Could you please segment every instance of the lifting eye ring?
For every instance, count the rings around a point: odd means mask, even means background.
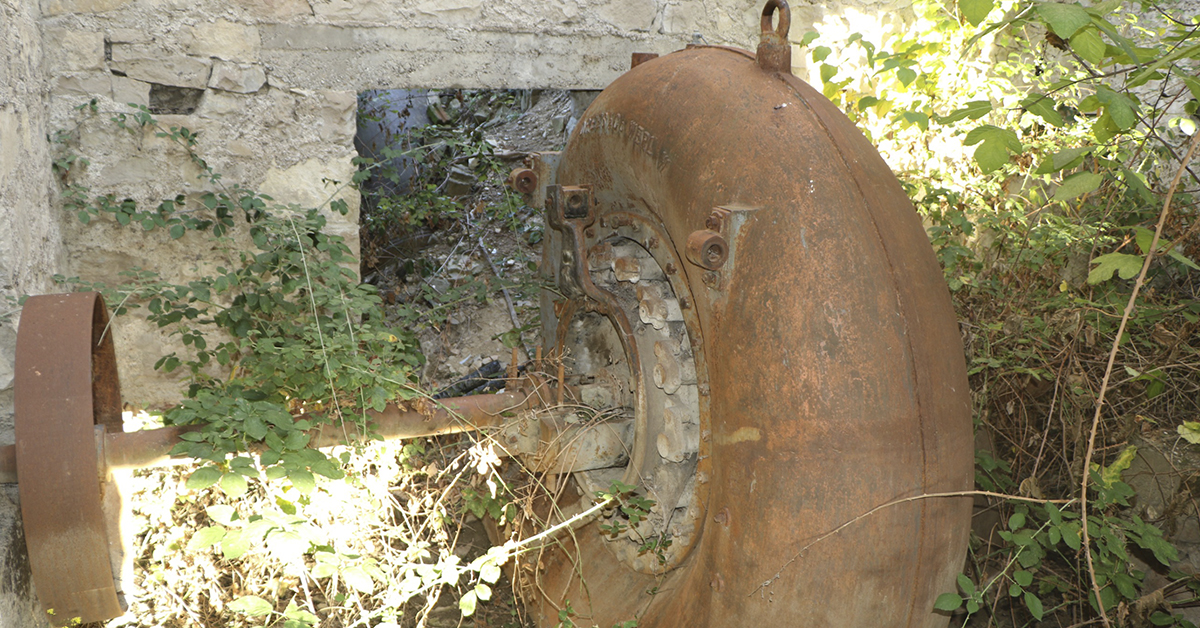
[[[769,0],[763,9],[761,21],[761,30],[764,35],[772,32],[772,19],[776,9],[778,9],[780,15],[778,25],[774,28],[774,33],[779,37],[786,41],[790,28],[790,9],[786,0]]]

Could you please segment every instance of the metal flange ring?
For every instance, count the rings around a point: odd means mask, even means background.
[[[21,512],[33,579],[42,607],[53,626],[106,620],[122,614],[109,557],[109,543],[101,500],[96,430],[121,431],[121,402],[115,355],[104,300],[95,292],[30,297],[23,306],[18,332],[15,383],[15,438]]]

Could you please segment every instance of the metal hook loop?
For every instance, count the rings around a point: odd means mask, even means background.
[[[777,8],[780,14],[779,22],[774,30],[776,34],[786,40],[790,27],[790,9],[786,0],[768,0],[762,11],[761,25],[761,29],[764,34],[772,32],[772,16]]]

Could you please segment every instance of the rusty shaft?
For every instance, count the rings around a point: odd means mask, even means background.
[[[429,408],[426,412],[404,409],[390,403],[382,412],[368,411],[370,430],[387,440],[413,438],[457,433],[501,425],[507,419],[502,415],[512,411],[526,409],[535,398],[521,391],[484,395],[478,395],[441,400],[436,408]],[[145,468],[187,459],[170,456],[170,452],[180,441],[183,434],[198,430],[200,426],[172,426],[152,430],[104,434],[104,465],[108,468]],[[367,435],[356,423],[347,422],[341,427],[326,425],[309,431],[311,447],[327,447],[345,444]],[[17,483],[17,473],[15,445],[0,447],[0,483]]]

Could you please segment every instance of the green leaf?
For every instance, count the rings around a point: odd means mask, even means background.
[[[1108,280],[1116,273],[1123,279],[1131,279],[1139,273],[1143,264],[1143,256],[1118,253],[1111,253],[1094,258],[1090,263],[1097,266],[1090,271],[1087,280],[1089,284],[1095,285]]]
[[[309,494],[315,487],[315,479],[312,473],[305,469],[291,469],[287,471],[287,477],[294,487],[302,494]]]
[[[1192,94],[1193,98],[1200,100],[1200,79],[1198,79],[1193,77],[1185,76],[1181,78],[1184,83]]]
[[[206,488],[215,484],[220,480],[223,474],[221,470],[217,467],[212,465],[208,465],[197,470],[191,474],[185,484],[186,488],[193,490]]]
[[[202,529],[193,534],[187,545],[188,551],[194,551],[207,548],[219,542],[225,536],[226,532],[225,528],[218,526],[210,526]]]
[[[959,8],[964,18],[973,26],[977,26],[984,21],[993,8],[994,4],[993,0],[959,0]]]
[[[1101,144],[1107,143],[1121,131],[1107,110],[1092,124],[1092,132],[1097,142]]]
[[[231,525],[231,523],[237,515],[236,511],[233,507],[228,505],[218,504],[206,508],[206,512],[212,519],[218,523],[226,526]]]
[[[959,574],[956,579],[956,581],[963,593],[969,596],[974,594],[976,589],[975,584],[970,579],[970,578],[963,574]]]
[[[1070,39],[1070,46],[1081,58],[1095,65],[1101,65],[1106,55],[1107,45],[1100,36],[1099,30],[1093,25],[1088,25],[1075,33]]]
[[[1004,129],[991,125],[983,125],[970,131],[964,141],[965,145],[969,146],[979,144],[974,154],[975,159],[984,173],[990,173],[1008,163],[1011,153],[1019,154],[1024,149],[1015,132],[1009,129]]]
[[[473,590],[466,593],[459,601],[459,607],[463,617],[469,617],[475,613],[477,604],[477,594]]]
[[[1013,575],[1014,582],[1023,587],[1027,587],[1031,585],[1033,580],[1033,576],[1031,572],[1021,570],[1017,570]]]
[[[252,415],[247,417],[244,423],[244,430],[247,436],[254,440],[259,441],[263,440],[267,434],[269,429],[262,417],[256,415]]]
[[[837,68],[828,64],[822,64],[820,67],[820,75],[822,83],[827,83],[837,74]]]
[[[484,563],[480,569],[480,578],[483,582],[495,584],[501,576],[501,566],[492,561]],[[1200,434],[1200,423],[1197,423],[1197,433]]]
[[[1137,120],[1136,110],[1138,106],[1125,95],[1114,91],[1100,84],[1097,89],[1096,96],[1105,107],[1105,112],[1111,116],[1112,120],[1120,130],[1127,130],[1136,124]]]
[[[1053,98],[1036,92],[1033,92],[1021,101],[1021,106],[1032,114],[1036,115],[1052,126],[1059,127],[1063,127],[1063,120],[1061,115],[1056,109],[1056,104]]]
[[[1081,530],[1079,524],[1072,522],[1059,526],[1064,543],[1071,549],[1077,551],[1081,548]]]
[[[304,448],[307,444],[310,438],[309,435],[302,431],[298,430],[295,430],[290,432],[284,440],[284,445],[287,449],[296,450]]]
[[[1190,421],[1186,421],[1177,427],[1177,433],[1188,442],[1192,444],[1200,444],[1200,422]]]
[[[1013,513],[1008,522],[1009,529],[1014,531],[1020,529],[1025,525],[1026,519],[1025,513]]]
[[[1127,83],[1127,87],[1132,88],[1142,85],[1149,81],[1155,74],[1160,69],[1168,65],[1181,58],[1192,57],[1200,53],[1200,44],[1195,44],[1188,47],[1182,47],[1176,48],[1174,52],[1164,56],[1149,65],[1136,75]]]
[[[323,460],[313,463],[310,467],[312,472],[334,480],[341,479],[344,477],[344,472],[335,464],[328,460]]]
[[[1053,196],[1053,201],[1068,201],[1098,189],[1103,181],[1103,175],[1090,172],[1079,172],[1065,178],[1056,190]]]
[[[1082,161],[1082,157],[1091,152],[1094,147],[1088,146],[1083,147],[1068,148],[1056,153],[1048,159],[1042,162],[1035,172],[1035,174],[1050,174],[1064,169],[1073,167]]]
[[[929,117],[925,113],[914,111],[906,111],[901,114],[901,119],[908,123],[908,124],[917,126],[920,130],[924,131],[928,130]]]
[[[350,567],[342,572],[342,577],[350,587],[361,593],[368,594],[372,593],[375,588],[375,584],[369,574],[360,567]]]
[[[1031,592],[1027,591],[1025,593],[1024,600],[1026,605],[1034,619],[1039,621],[1043,618],[1044,612],[1043,606],[1041,600]]]
[[[478,583],[473,590],[479,600],[487,601],[491,599],[492,591],[490,587],[483,583]]]
[[[985,100],[969,101],[963,107],[952,112],[946,116],[935,116],[935,120],[941,124],[950,124],[965,119],[975,120],[980,118],[992,111],[992,105],[990,101]]]
[[[248,489],[248,484],[246,478],[242,474],[235,472],[228,472],[223,475],[220,480],[220,488],[229,496],[233,498],[237,498],[245,495]]]
[[[224,558],[230,560],[239,558],[245,554],[249,549],[251,545],[251,541],[241,530],[231,530],[221,542],[221,548]]]
[[[897,68],[896,75],[899,81],[906,87],[912,83],[917,77],[917,71],[907,67]]]
[[[170,228],[169,232],[172,239],[178,239],[182,238],[185,232],[185,227],[181,224],[175,224]]]
[[[814,62],[823,62],[832,52],[831,48],[824,46],[818,46],[812,50],[811,56]]]
[[[1136,227],[1134,230],[1137,244],[1143,254],[1147,253],[1153,240],[1153,232],[1148,229],[1141,227]],[[1166,254],[1172,259],[1194,270],[1200,270],[1200,266],[1188,258],[1178,251],[1178,247],[1174,247]],[[1167,245],[1160,240],[1158,250],[1159,254]]]
[[[1091,23],[1091,19],[1087,11],[1077,4],[1063,4],[1052,2],[1037,5],[1036,10],[1038,14],[1051,28],[1057,36],[1065,40],[1069,39],[1081,28]]]
[[[269,614],[274,610],[274,606],[264,599],[256,596],[244,596],[232,602],[227,606],[232,610],[244,613],[251,616],[259,616]]]
[[[935,600],[934,609],[948,612],[956,610],[962,605],[963,601],[961,595],[954,593],[943,593]]]

